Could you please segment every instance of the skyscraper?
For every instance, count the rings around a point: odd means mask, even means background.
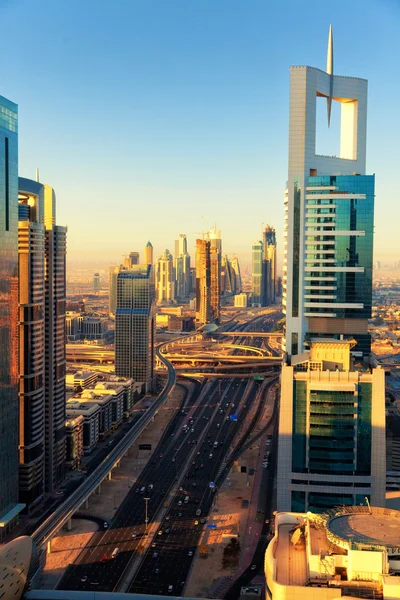
[[[120,271],[118,275],[116,322],[115,327],[115,375],[132,378],[138,382],[143,382],[147,393],[152,390],[154,379],[154,351],[155,329],[155,293],[153,265],[136,265],[129,271]]]
[[[216,248],[219,252],[220,256],[222,256],[222,245],[221,230],[218,230],[215,224],[207,233],[207,238],[209,239],[211,243],[211,247],[212,247]]]
[[[24,505],[18,505],[18,341],[17,333],[18,311],[18,146],[18,106],[0,95],[0,421],[1,425],[0,446],[0,519],[3,523],[0,535],[10,527]]]
[[[118,274],[120,270],[120,266],[110,266],[109,269],[109,314],[114,316],[116,312],[117,300],[117,282]]]
[[[173,302],[175,298],[175,279],[173,263],[173,258],[168,249],[166,249],[162,255],[158,258],[156,268],[156,295],[158,303],[167,302]]]
[[[368,356],[370,347],[367,325],[371,312],[374,197],[374,176],[365,175],[366,149],[367,80],[333,75],[333,42],[330,36],[327,72],[311,67],[292,67],[290,71],[291,82],[289,138],[289,170],[285,204],[285,233],[286,237],[283,288],[283,305],[286,316],[286,333],[285,348],[288,355],[302,352],[309,336],[337,337],[343,334],[353,335],[358,343],[354,351]],[[341,104],[341,139],[339,156],[323,156],[316,153],[316,103],[321,97],[327,100],[329,122],[333,100]]]
[[[205,324],[214,322],[218,323],[220,318],[220,297],[221,293],[220,286],[221,258],[220,254],[217,248],[211,246],[211,240],[199,239],[196,242],[196,321],[201,324]]]
[[[351,352],[356,340],[311,339],[310,350],[292,358],[291,365],[283,364],[281,379],[277,500],[278,511],[308,511],[319,512],[336,506],[365,504],[365,497],[374,506],[385,506],[386,480],[385,405],[385,374],[382,368],[357,370],[354,366]]]
[[[241,292],[242,292],[242,284],[240,267],[239,260],[236,256],[231,259],[231,268],[235,275],[235,293],[237,294]]]
[[[365,175],[367,82],[361,79],[333,75],[333,45],[330,31],[326,72],[310,67],[291,67],[289,173],[285,204],[286,235],[283,294],[283,303],[286,316],[286,344],[287,362],[282,368],[279,433],[278,474],[278,510],[324,510],[333,506],[364,503],[366,497],[374,505],[385,505],[385,390],[383,369],[370,369],[367,363],[370,348],[367,326],[371,310],[372,244],[374,208],[374,177]],[[316,101],[321,97],[327,100],[329,125],[332,101],[341,103],[341,135],[340,156],[323,156],[316,153]]]
[[[268,225],[267,225],[263,232],[263,273],[264,281],[263,286],[264,292],[263,305],[267,306],[275,303],[276,295],[276,233],[274,228]]]
[[[190,279],[190,256],[187,251],[187,241],[186,234],[180,234],[179,239],[175,241],[175,268],[176,290],[176,297],[180,299],[185,299],[189,295],[191,286]]]
[[[95,272],[93,278],[93,290],[96,292],[100,290],[100,274],[97,272]]]
[[[45,489],[45,318],[45,238],[43,192],[43,186],[39,183],[30,180],[28,185],[24,185],[21,178],[18,186],[26,189],[19,193],[18,237],[19,241],[18,257],[19,261],[18,277],[19,283],[19,431],[19,496],[21,501],[31,506],[43,497]]]
[[[145,247],[144,252],[144,264],[148,265],[149,264],[153,264],[153,247],[150,241],[148,241]]]
[[[263,244],[261,240],[257,240],[253,242],[252,249],[252,297],[251,302],[253,307],[258,307],[262,306],[263,292]]]
[[[139,253],[137,252],[130,252],[129,257],[130,262],[130,266],[137,265],[139,264]]]
[[[20,428],[20,450],[21,494],[25,494],[28,501],[34,502],[41,487],[39,463],[41,448],[41,426],[38,416],[41,412],[41,378],[44,382],[44,483],[45,491],[51,492],[64,477],[66,448],[65,413],[66,342],[65,333],[66,271],[66,227],[56,225],[56,197],[52,187],[26,178],[19,178],[20,212],[19,237],[20,351],[20,424],[24,423],[24,434]],[[42,373],[43,362],[42,326],[44,326],[44,369]],[[40,311],[43,288],[44,290],[44,312]],[[44,238],[44,253],[41,244],[42,234]]]
[[[187,239],[186,234],[179,234],[179,238],[175,242],[175,256],[183,255],[187,253]]]

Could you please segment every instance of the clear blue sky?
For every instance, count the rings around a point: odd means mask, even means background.
[[[215,223],[222,231],[225,252],[237,252],[245,263],[249,262],[251,242],[260,235],[262,221],[276,226],[282,257],[283,197],[287,171],[289,65],[296,64],[325,68],[328,25],[333,24],[336,74],[363,77],[369,80],[368,172],[377,174],[375,257],[384,261],[400,260],[399,225],[400,84],[399,73],[400,41],[400,2],[396,0],[277,0],[0,0],[2,51],[0,71],[0,94],[19,104],[20,175],[33,178],[38,166],[41,180],[54,186],[57,196],[58,224],[68,225],[68,248],[71,261],[98,259],[106,265],[120,261],[125,252],[141,250],[150,238],[158,255],[166,247],[174,251],[173,241],[179,233],[187,233],[191,248],[198,232]]]

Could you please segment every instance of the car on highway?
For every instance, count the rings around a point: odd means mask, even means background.
[[[189,558],[190,557],[193,556],[193,551],[190,550],[188,553]]]
[[[105,521],[103,524],[103,529],[108,529],[108,522]]]
[[[172,593],[173,589],[173,585],[169,585],[168,588],[168,593]]]
[[[112,553],[111,558],[113,559],[117,557],[120,551],[120,550],[118,547],[114,549]]]
[[[199,521],[197,520],[195,520],[194,523],[194,525],[198,526],[199,525]]]
[[[173,457],[171,461],[173,464],[176,460],[175,457]]]
[[[160,571],[159,568],[156,568],[154,571],[155,574],[159,574]]]
[[[132,538],[136,538],[137,537],[137,533],[135,530],[132,534]]]
[[[102,559],[101,557],[101,562],[105,562],[109,560],[108,559],[107,555],[103,555]]]
[[[257,565],[253,564],[251,566],[251,571],[252,571],[256,570],[256,566]]]
[[[166,521],[169,521],[170,519],[170,515],[167,515],[165,518]]]
[[[180,499],[178,502],[178,506],[182,506],[182,502]]]
[[[211,459],[213,458],[213,454],[211,452],[209,455],[210,460]]]
[[[170,527],[169,527],[165,529],[165,533],[168,534],[170,533],[171,529]]]
[[[204,519],[203,517],[200,521],[201,524],[204,524],[206,521],[205,517]]]
[[[153,554],[153,558],[157,558],[158,556],[158,552],[154,552]]]
[[[64,495],[64,492],[60,490],[61,491],[57,491],[56,494],[57,496],[61,496]]]
[[[158,533],[159,537],[160,536],[163,534],[163,530],[159,530]]]
[[[88,580],[88,575],[84,575],[81,579],[81,582],[84,583]]]

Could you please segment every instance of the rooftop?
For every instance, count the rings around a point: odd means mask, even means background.
[[[359,550],[378,546],[400,553],[400,511],[376,507],[372,507],[370,512],[338,514],[329,519],[326,525],[328,536],[331,540],[342,545],[357,545]]]

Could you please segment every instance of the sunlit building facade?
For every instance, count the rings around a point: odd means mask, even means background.
[[[116,309],[117,303],[117,284],[118,274],[120,270],[120,266],[111,266],[109,269],[109,313],[111,316],[115,316]]]
[[[18,108],[16,104],[0,96],[0,420],[2,432],[0,436],[0,520],[4,523],[0,532],[0,538],[14,522],[23,506],[18,504],[18,340],[17,333],[18,311]]]
[[[252,306],[257,307],[262,306],[263,294],[263,245],[262,241],[256,241],[252,244],[252,297],[251,302]]]
[[[217,247],[211,245],[211,240],[199,239],[196,242],[196,320],[198,324],[218,323],[220,318],[221,278],[221,256]]]
[[[175,301],[175,278],[173,262],[173,257],[167,248],[162,255],[158,258],[156,266],[156,295],[158,303],[169,303]]]
[[[144,264],[148,265],[152,265],[153,263],[153,247],[150,241],[148,241],[145,247],[144,252]]]
[[[289,170],[285,204],[285,247],[283,289],[283,308],[286,315],[285,349],[288,355],[300,353],[307,347],[309,337],[319,335],[336,338],[343,334],[354,336],[358,343],[354,351],[364,355],[369,355],[370,347],[367,329],[371,306],[374,200],[374,176],[365,176],[366,154],[367,80],[333,75],[333,44],[331,35],[329,45],[327,72],[307,66],[291,67],[289,143]],[[339,156],[323,156],[316,153],[316,126],[317,100],[322,97],[327,100],[329,118],[333,101],[341,104],[341,139]]]
[[[319,511],[342,505],[359,505],[367,497],[372,505],[385,506],[386,474],[385,417],[385,393],[384,370],[380,367],[373,369],[355,367],[351,351],[355,344],[355,340],[312,340],[310,350],[292,358],[291,365],[283,364],[281,382],[277,505],[279,511]]]
[[[154,351],[155,329],[155,290],[153,269],[152,265],[137,265],[129,271],[121,271],[118,275],[117,303],[115,333],[115,372],[117,376],[132,378],[137,382],[144,382],[146,393],[152,389],[154,381]]]
[[[43,426],[44,424],[44,491],[51,492],[64,477],[66,448],[65,417],[66,339],[66,228],[56,224],[56,198],[52,186],[24,178],[19,178],[19,277],[20,317],[19,321],[20,359],[20,492],[29,503],[35,502],[42,495]],[[42,404],[42,387],[44,383],[44,408]]]
[[[191,260],[187,250],[187,241],[186,234],[180,234],[179,239],[175,241],[175,269],[176,291],[176,297],[180,299],[186,299],[190,292],[191,288],[190,265]]]
[[[263,300],[262,302],[263,306],[268,306],[274,304],[276,300],[276,250],[277,246],[276,241],[276,233],[274,228],[268,225],[267,225],[263,232]]]
[[[374,176],[365,175],[367,98],[367,80],[333,75],[333,43],[330,31],[326,72],[310,67],[291,67],[289,144],[289,173],[285,204],[285,250],[283,288],[283,304],[286,320],[284,347],[286,358],[281,377],[278,467],[278,510],[324,510],[335,506],[359,504],[365,497],[374,505],[385,506],[385,384],[383,371],[369,366],[370,340],[367,329],[371,314],[374,201]],[[322,96],[327,102],[329,125],[332,101],[341,103],[341,139],[339,156],[323,156],[316,153],[316,103]]]

